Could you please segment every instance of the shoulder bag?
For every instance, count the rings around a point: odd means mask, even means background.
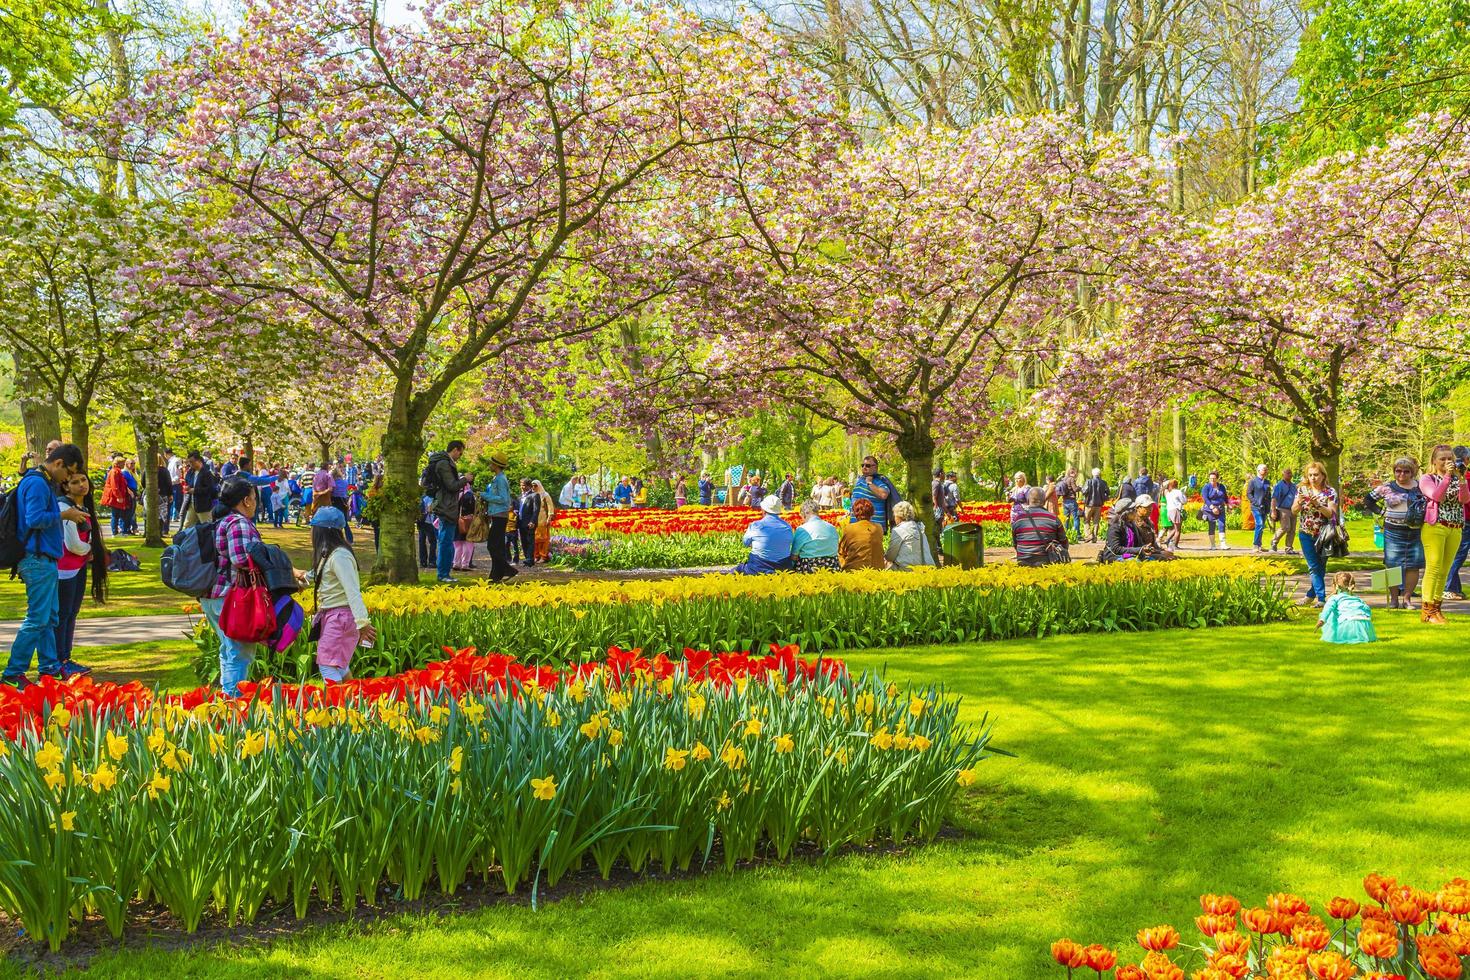
[[[274,606],[262,572],[253,561],[249,561],[243,570],[236,570],[233,582],[226,593],[219,619],[220,629],[225,636],[243,643],[261,643],[271,636],[276,626]]]

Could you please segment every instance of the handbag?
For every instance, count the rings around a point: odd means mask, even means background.
[[[1349,536],[1346,528],[1340,522],[1324,523],[1317,535],[1314,542],[1318,554],[1323,558],[1340,558],[1347,557],[1349,553]]]
[[[487,515],[478,511],[468,519],[468,525],[465,530],[465,540],[477,543],[487,541],[489,536],[489,521]]]
[[[274,606],[262,572],[253,561],[249,561],[243,570],[236,570],[234,581],[226,593],[219,619],[220,630],[225,636],[242,643],[256,643],[266,641],[277,628]]]

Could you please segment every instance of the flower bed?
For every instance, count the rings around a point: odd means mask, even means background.
[[[826,850],[877,839],[933,838],[958,787],[971,782],[990,735],[957,724],[957,704],[935,689],[901,690],[876,676],[850,677],[838,661],[804,662],[789,647],[762,658],[694,653],[679,662],[622,652],[559,672],[461,650],[448,661],[402,677],[317,688],[262,685],[231,701],[203,692],[160,699],[136,686],[45,684],[5,699],[18,734],[0,746],[0,907],[35,939],[59,947],[78,918],[99,915],[114,936],[121,935],[137,899],[159,902],[191,933],[211,909],[228,923],[250,922],[272,901],[304,917],[313,901],[347,908],[376,901],[385,882],[411,901],[433,885],[450,894],[471,876],[534,889],[588,864],[607,877],[615,866],[670,871],[717,858],[728,868],[759,853],[785,858],[802,841]]]
[[[432,589],[399,586],[370,589],[365,598],[380,638],[375,649],[358,651],[352,666],[357,676],[382,676],[425,664],[444,646],[464,643],[491,650],[517,650],[529,661],[561,663],[590,656],[612,644],[673,655],[689,645],[710,649],[761,649],[770,643],[794,642],[810,652],[1012,638],[1017,636],[1260,623],[1285,619],[1289,608],[1281,565],[1260,559],[1237,558],[1091,566],[1077,564],[1036,569],[994,565],[974,570],[926,569],[904,572],[786,574],[767,576],[689,576],[657,581],[589,581]],[[256,674],[293,680],[311,676],[314,666],[311,648],[303,638],[285,653],[257,657]],[[217,677],[217,636],[202,623],[195,635],[200,651],[195,665],[203,682]]]
[[[1139,963],[1117,966],[1113,980],[1183,980],[1186,970],[1201,980],[1281,980],[1287,978],[1326,980],[1450,979],[1461,977],[1470,963],[1470,881],[1457,877],[1433,893],[1400,884],[1394,879],[1370,873],[1363,882],[1372,905],[1344,897],[1332,898],[1323,909],[1326,919],[1313,913],[1308,902],[1290,893],[1272,894],[1263,906],[1246,908],[1231,895],[1202,895],[1202,913],[1194,921],[1202,937],[1198,945],[1182,946],[1179,932],[1167,924],[1141,930],[1136,939],[1145,952]],[[1099,976],[1112,972],[1119,954],[1103,945],[1085,946],[1064,938],[1052,945],[1052,957],[1071,974],[1085,969]]]

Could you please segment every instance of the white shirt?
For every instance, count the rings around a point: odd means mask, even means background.
[[[171,455],[166,464],[171,481],[175,484],[179,482],[183,466],[183,460],[176,455]]]
[[[1181,513],[1187,501],[1187,493],[1181,488],[1176,488],[1166,492],[1165,497],[1166,506],[1172,521],[1175,515]]]
[[[563,487],[559,495],[559,502],[564,507],[570,507],[575,503],[577,490],[577,485],[575,481],[568,481]]]
[[[361,628],[369,624],[370,619],[362,597],[358,567],[350,549],[338,548],[328,557],[317,594],[318,608],[322,610],[346,606],[351,609],[356,625]]]
[[[827,508],[831,508],[835,506],[834,493],[835,488],[829,485],[824,484],[814,489],[812,496],[819,507]]]

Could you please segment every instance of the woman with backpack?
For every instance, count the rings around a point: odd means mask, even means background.
[[[1425,554],[1421,535],[1428,500],[1419,488],[1417,462],[1410,457],[1401,457],[1393,462],[1394,479],[1371,490],[1363,504],[1383,517],[1384,567],[1402,569],[1402,585],[1389,587],[1389,609],[1412,609],[1410,601],[1425,565]]]
[[[1427,499],[1422,537],[1425,560],[1423,599],[1421,606],[1421,621],[1433,624],[1446,624],[1440,607],[1448,578],[1448,570],[1460,544],[1467,506],[1470,502],[1470,484],[1450,445],[1439,445],[1434,448],[1428,470],[1420,479],[1419,487]]]
[[[250,546],[262,543],[254,522],[260,503],[260,494],[247,477],[236,474],[225,480],[220,490],[213,514],[215,521],[213,531],[216,550],[216,580],[208,595],[200,599],[200,608],[220,640],[220,685],[228,696],[239,697],[239,683],[247,678],[259,644],[241,641],[227,635],[221,627],[220,622],[227,597],[245,571],[251,567]]]
[[[62,554],[58,562],[58,610],[55,630],[57,653],[63,679],[87,673],[92,669],[72,660],[76,622],[87,590],[89,564],[92,571],[92,594],[95,602],[105,602],[108,556],[96,514],[90,477],[86,472],[79,472],[69,477],[63,485],[59,506],[63,509],[74,507],[85,512],[88,521],[84,524],[62,521],[64,545]]]
[[[318,509],[311,519],[313,570],[306,577],[314,586],[314,614],[311,634],[317,640],[316,661],[323,680],[334,684],[349,679],[352,658],[358,645],[371,646],[377,636],[363,601],[357,560],[346,540],[346,516],[339,510],[331,506]]]

